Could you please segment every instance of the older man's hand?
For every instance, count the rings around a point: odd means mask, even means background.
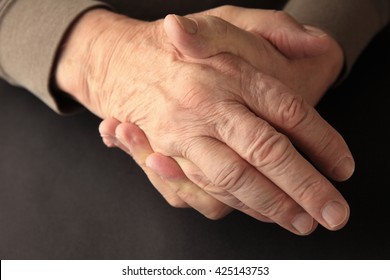
[[[319,29],[314,27],[300,24],[285,12],[281,11],[242,8],[233,6],[223,6],[200,13],[200,14],[216,16],[239,28],[248,32],[237,32],[232,28],[220,21],[213,20],[205,24],[199,23],[199,32],[190,36],[176,29],[170,37],[175,45],[185,54],[196,57],[207,57],[214,54],[225,52],[236,54],[257,68],[262,70],[286,84],[305,99],[310,105],[315,105],[327,90],[337,79],[342,69],[344,62],[344,55],[341,47],[330,35]],[[262,38],[268,39],[288,60],[288,66],[275,60],[269,64],[264,61],[264,51],[261,47]],[[227,30],[215,36],[216,30]],[[256,37],[260,38],[260,43],[256,43]]]
[[[56,78],[59,87],[72,95],[94,113],[103,118],[113,117],[122,122],[132,122],[144,131],[154,151],[176,159],[189,179],[222,202],[244,211],[248,209],[268,218],[297,234],[307,234],[316,226],[313,218],[329,229],[338,229],[344,225],[349,215],[348,205],[339,192],[307,161],[296,150],[289,139],[299,146],[321,166],[331,158],[335,168],[345,160],[351,160],[350,152],[342,139],[303,99],[277,80],[259,71],[236,56],[223,54],[204,59],[197,59],[184,56],[172,46],[164,32],[162,21],[147,23],[133,20],[107,11],[98,10],[86,13],[74,27],[66,43],[57,67]],[[282,60],[283,56],[264,40],[263,47],[271,57]],[[235,198],[234,202],[226,201],[225,193]]]

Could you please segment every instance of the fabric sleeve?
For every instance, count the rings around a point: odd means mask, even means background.
[[[76,103],[69,100],[60,94],[53,91],[50,85],[53,68],[60,45],[67,31],[75,20],[82,14],[91,9],[101,7],[107,7],[107,5],[99,2],[88,0],[68,0],[64,1],[42,0],[0,0],[0,76],[12,84],[17,86],[21,86],[33,93],[51,108],[60,113],[67,113]]]
[[[345,57],[345,73],[349,72],[358,57],[366,46],[377,33],[389,23],[390,17],[390,0],[294,0],[290,0],[285,7],[284,10],[302,23],[318,27],[326,31],[334,37],[340,44],[344,51]]]

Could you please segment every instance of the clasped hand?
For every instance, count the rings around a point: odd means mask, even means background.
[[[84,15],[74,27],[61,54],[56,73],[56,80],[59,87],[70,94],[93,113],[107,120],[102,123],[100,131],[107,145],[120,147],[132,155],[148,175],[154,185],[170,203],[176,206],[191,206],[211,218],[219,218],[235,208],[261,221],[275,222],[295,234],[305,235],[313,231],[318,223],[331,230],[339,229],[347,222],[349,211],[347,201],[317,169],[335,180],[346,180],[353,173],[353,159],[343,139],[305,100],[313,104],[336,78],[342,66],[342,55],[335,42],[315,29],[305,29],[285,14],[266,11],[223,7],[193,16],[189,19],[171,15],[164,20],[153,22],[142,22],[102,10],[91,11]],[[317,168],[307,161],[295,147],[307,155]],[[275,24],[276,29],[261,25],[262,21]],[[326,63],[331,55],[336,63]]]

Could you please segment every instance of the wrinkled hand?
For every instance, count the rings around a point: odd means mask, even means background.
[[[144,133],[135,125],[128,123],[121,123],[117,120],[112,118],[103,121],[100,126],[99,129],[104,142],[108,147],[118,147],[133,157],[136,162],[145,172],[151,182],[164,197],[171,206],[179,208],[192,207],[211,219],[217,219],[222,217],[231,212],[231,208],[217,200],[208,194],[189,180],[175,161],[169,157],[154,153]],[[160,173],[165,175],[160,177],[156,172],[149,169],[146,162],[147,160],[158,167]]]
[[[144,171],[153,185],[172,207],[183,208],[191,207],[198,211],[210,219],[219,219],[230,213],[233,209],[225,204],[217,200],[187,178],[176,161],[171,158],[158,153],[154,153],[144,133],[136,125],[129,123],[121,123],[113,118],[102,120],[99,130],[104,143],[108,148],[118,147],[133,157],[136,162]],[[271,222],[273,221],[250,208],[240,209],[245,213],[263,222]],[[235,197],[230,197],[231,202],[236,201]],[[230,196],[226,192],[224,196]]]
[[[217,15],[227,20],[234,20],[236,25],[266,37],[286,56],[291,59],[302,59],[309,58],[304,61],[311,63],[318,61],[318,55],[329,55],[332,46],[337,45],[331,42],[331,38],[319,30],[309,27],[301,26],[284,13],[271,11],[245,9],[229,6],[225,6],[202,13],[202,14]],[[212,218],[220,218],[229,212],[223,204],[209,203],[210,199],[206,200],[207,194],[188,180],[187,184],[180,185],[176,178],[183,175],[180,168],[174,161],[149,149],[149,165],[153,168],[153,172],[145,165],[146,157],[144,161],[140,161],[140,156],[136,153],[143,147],[134,147],[134,141],[127,141],[122,137],[118,137],[115,128],[120,124],[117,120],[112,119],[103,121],[99,129],[105,143],[109,147],[116,146],[120,147],[125,151],[133,150],[132,155],[138,163],[144,170],[155,187],[172,206],[179,207],[186,207],[190,205],[209,218],[213,212]],[[178,17],[182,27],[177,29],[178,25],[166,25],[172,43],[183,53],[193,57],[204,58],[224,52],[229,52],[239,56],[259,69],[266,67],[272,69],[274,65],[266,65],[262,58],[262,48],[262,44],[256,45],[256,38],[226,25],[218,19],[211,18],[207,21],[202,21],[201,26],[196,22],[192,22]],[[304,93],[311,93],[311,98],[304,97],[312,102],[319,99],[321,94],[321,84],[315,91],[311,92],[307,89]],[[129,139],[134,132],[139,139],[143,134],[132,125],[132,131],[127,131]],[[183,197],[182,187],[189,184],[193,188],[187,188],[187,194]],[[190,35],[184,31],[187,25]],[[147,139],[143,138],[143,143],[147,144]],[[306,80],[300,79],[295,81],[305,82]],[[210,211],[210,204],[214,210]],[[314,76],[311,72],[310,79]],[[301,95],[306,95],[298,90]],[[261,220],[266,221],[265,216]],[[173,188],[169,183],[174,184]],[[286,72],[283,68],[281,72]]]
[[[308,26],[302,27],[284,13],[258,10],[252,10],[233,7],[223,7],[211,11],[213,13],[238,9],[240,13],[234,12],[236,23],[250,30],[255,28],[251,25],[256,24],[260,27],[264,27],[264,22],[272,22],[272,26],[261,29],[253,30],[267,37],[272,43],[289,58],[296,60],[291,62],[292,73],[300,75],[300,80],[289,79],[284,81],[293,88],[300,82],[303,86],[308,79],[316,80],[321,75],[317,89],[298,92],[313,104],[317,102],[322,95],[324,89],[332,83],[340,70],[342,61],[341,50],[334,40],[321,31]],[[230,28],[222,21],[212,18],[207,18],[207,21],[189,21],[182,18],[178,18],[183,29],[173,25],[167,26],[172,29],[168,30],[171,40],[182,53],[198,58],[207,57],[223,52],[229,52],[243,58],[257,68],[265,67],[262,57],[262,49],[256,48],[255,38],[235,29]],[[174,169],[169,171],[168,164],[162,164],[163,155],[151,153],[149,159],[150,164],[154,169],[155,173],[168,180]],[[179,188],[161,187],[165,182],[160,182],[160,187],[155,185],[159,189],[163,188],[166,192],[159,191],[167,198],[168,202],[174,198],[176,202],[185,203],[185,198],[180,199],[174,192]],[[203,208],[205,213],[210,212],[210,205],[200,203],[201,199],[197,199],[198,203],[196,209],[202,213]],[[301,67],[305,64],[315,65],[321,69],[308,74],[308,67]],[[332,177],[339,180],[346,179],[346,174],[337,174]],[[116,136],[114,130],[106,131],[103,135],[109,134],[111,138]],[[186,197],[197,198],[198,189],[192,188],[194,194]],[[131,147],[134,143],[124,142],[127,147]],[[215,210],[219,209],[221,205],[213,204]],[[111,121],[107,120],[102,122],[101,129],[106,123]],[[246,20],[246,23],[240,22],[236,19]],[[284,69],[280,69],[278,74],[283,73]],[[248,14],[257,16],[256,18],[248,16]],[[145,167],[146,172],[150,173],[149,169]],[[217,214],[221,211],[212,211]],[[296,59],[301,59],[298,64]],[[102,138],[107,142],[107,138]],[[156,159],[160,159],[160,164]],[[305,79],[301,78],[306,75]],[[188,32],[184,32],[187,28]],[[229,18],[229,15],[224,18]]]
[[[171,45],[164,33],[161,21],[150,23],[136,21],[104,11],[91,11],[82,18],[72,31],[59,61],[56,76],[58,87],[71,94],[94,113],[104,118],[113,117],[122,122],[132,122],[144,131],[154,151],[175,158],[188,178],[219,200],[242,211],[249,209],[276,222],[296,234],[308,234],[315,226],[312,216],[328,229],[336,229],[344,226],[349,214],[348,205],[337,190],[310,164],[296,151],[287,136],[327,173],[331,173],[344,160],[352,160],[350,153],[343,140],[317,113],[289,88],[234,56],[226,54],[213,56],[207,59],[196,59],[184,56]],[[286,60],[271,45],[262,41],[268,55],[282,62]],[[180,24],[172,18],[165,24]]]
[[[213,20],[205,23],[199,22],[199,29],[197,33],[190,36],[184,32],[177,32],[170,36],[172,43],[179,48],[181,52],[192,57],[205,57],[224,52],[235,54],[244,59],[258,69],[278,79],[290,87],[310,104],[315,105],[340,74],[344,61],[344,56],[341,47],[332,37],[315,27],[301,25],[285,12],[256,9],[250,9],[232,6],[223,6],[201,13],[208,15],[216,16],[248,32],[244,33],[227,27],[223,22]],[[261,41],[262,37],[271,42],[288,60],[288,66],[274,59],[270,64],[262,59],[264,56]],[[250,36],[254,34],[259,36]]]

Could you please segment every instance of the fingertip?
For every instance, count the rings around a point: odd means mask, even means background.
[[[332,178],[335,180],[340,182],[348,180],[353,174],[355,170],[355,163],[352,157],[346,157],[342,159],[341,159],[339,163],[337,165],[332,171]]]
[[[193,35],[197,33],[198,28],[198,24],[195,18],[188,18],[173,14],[170,14],[165,17],[164,22],[164,29],[168,37],[175,42],[183,38],[184,35]]]
[[[303,237],[311,235],[318,227],[318,221],[317,223],[314,219],[313,224],[312,229],[307,232],[305,233],[298,233],[298,235]]]
[[[241,41],[237,39],[232,43],[225,38],[225,32],[228,30],[233,30],[234,27],[223,20],[217,17],[201,15],[202,16],[183,17],[175,15],[167,15],[164,21],[165,32],[173,46],[176,47],[177,51],[184,56],[199,59],[207,58],[223,52],[229,52],[234,44],[235,43]]]
[[[198,29],[198,23],[196,19],[195,18],[181,17],[183,16],[174,15],[174,17],[176,21],[183,31],[187,32],[189,34],[193,35],[197,33]]]
[[[322,55],[323,54],[329,50],[331,42],[331,39],[327,33],[326,34],[323,30],[310,26],[306,25],[305,24],[304,29],[307,35],[307,43],[305,47],[305,54],[309,57]]]
[[[302,212],[302,213],[296,215],[292,221],[291,224],[295,230],[294,233],[300,236],[307,236],[314,232],[318,226],[318,222],[311,216],[307,213],[306,212]]]
[[[183,185],[176,193],[182,200],[199,212],[207,218],[211,220],[218,220],[223,218],[234,210],[232,208],[216,199],[205,192],[197,186],[191,183],[191,184]]]
[[[349,205],[338,201],[330,201],[322,208],[321,213],[322,217],[326,223],[325,227],[331,231],[335,231],[339,230],[344,227],[347,223],[349,219],[350,213]]]
[[[111,137],[107,135],[101,135],[103,143],[107,146],[105,147],[112,148],[116,147],[115,142],[115,140]]]
[[[175,17],[175,15],[173,14],[168,14],[164,19],[163,23],[164,25],[165,30],[172,28],[170,27],[176,24],[177,23]]]
[[[120,123],[117,119],[113,118],[107,118],[109,119],[104,119],[99,125],[98,129],[100,134],[103,135],[109,135],[112,137],[116,136],[115,135],[115,130]]]
[[[292,225],[300,234],[305,235],[309,233],[312,230],[313,226],[314,220],[310,215],[305,212],[299,214],[297,214],[291,223]]]
[[[174,208],[191,208],[191,206],[178,195],[176,193],[172,193],[171,196],[163,196],[169,205]]]

